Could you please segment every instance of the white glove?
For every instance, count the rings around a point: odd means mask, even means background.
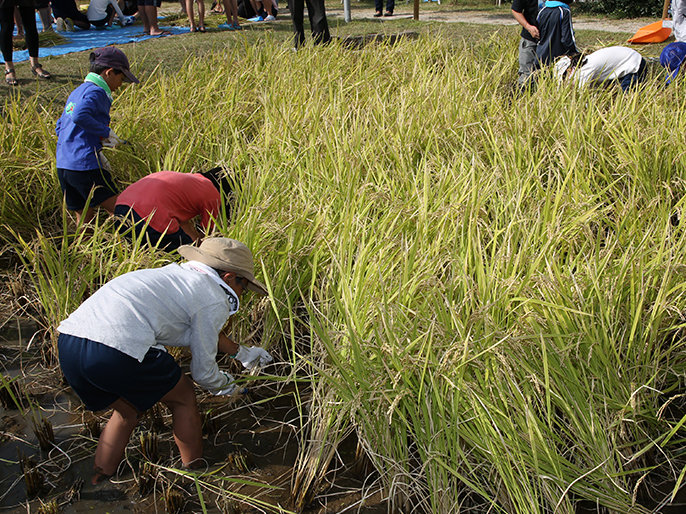
[[[228,396],[232,395],[237,388],[234,378],[232,375],[224,371],[220,370],[220,374],[227,378],[227,383],[222,389],[214,390],[213,389],[212,394],[216,396]]]
[[[100,164],[101,168],[111,173],[112,171],[111,165],[106,157],[103,152],[99,151],[98,153],[98,157]]]
[[[119,145],[128,143],[126,141],[121,139],[116,135],[112,129],[110,129],[109,136],[106,138],[101,139],[101,143],[103,147],[114,148]]]
[[[256,366],[263,367],[274,359],[268,352],[261,348],[255,346],[248,348],[240,346],[239,350],[235,357],[235,359],[242,363],[246,369],[252,369]]]

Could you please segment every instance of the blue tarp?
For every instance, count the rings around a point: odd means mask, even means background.
[[[151,36],[143,33],[143,25],[139,24],[121,28],[120,27],[98,30],[92,28],[86,31],[78,29],[74,32],[59,32],[67,41],[65,44],[39,48],[39,57],[43,57],[78,52],[114,44],[122,44],[165,36]],[[13,62],[22,62],[29,60],[28,50],[18,51],[13,52]],[[188,27],[165,27],[160,24],[160,29],[167,30],[176,35],[190,32]],[[39,32],[43,27],[37,15],[37,24]],[[1,54],[0,62],[4,63]]]

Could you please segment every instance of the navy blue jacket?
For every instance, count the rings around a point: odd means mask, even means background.
[[[98,153],[102,148],[101,139],[109,137],[110,112],[111,102],[110,98],[103,88],[91,82],[84,82],[71,93],[67,101],[64,111],[57,123],[56,130],[58,137],[56,156],[56,167],[74,171],[96,170],[100,168]]]
[[[548,6],[551,2],[547,2],[545,7],[539,11],[537,19],[539,32],[540,36],[536,51],[540,65],[550,65],[558,56],[574,54],[578,52],[576,45],[572,26],[571,13],[570,9],[566,6],[557,5],[563,2],[552,2],[555,7]]]

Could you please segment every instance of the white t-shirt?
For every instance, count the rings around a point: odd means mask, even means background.
[[[112,5],[120,20],[125,18],[116,0],[91,0],[87,12],[88,21],[98,21],[104,19],[107,15],[106,11],[108,4]]]
[[[118,350],[142,362],[149,349],[155,345],[190,347],[192,359],[190,369],[194,381],[206,389],[219,389],[226,386],[227,378],[219,372],[216,360],[219,333],[229,316],[238,309],[238,296],[226,285],[221,286],[214,270],[197,265],[193,268],[171,264],[162,268],[138,270],[120,276],[107,283],[91,296],[58,327],[58,332],[92,340]]]
[[[598,83],[608,80],[618,80],[629,74],[635,73],[639,70],[642,60],[642,55],[632,49],[621,46],[614,46],[599,50],[588,55],[585,59],[585,64],[574,70],[571,74],[571,80],[580,87],[592,82]]]

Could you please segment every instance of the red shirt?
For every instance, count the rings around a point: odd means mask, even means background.
[[[175,233],[180,229],[179,222],[187,222],[200,214],[201,224],[206,233],[211,227],[211,216],[216,217],[220,211],[220,194],[211,181],[200,174],[181,173],[170,171],[161,171],[144,177],[129,186],[118,196],[117,205],[124,205],[134,209],[138,215],[149,220],[149,226],[159,232]]]

